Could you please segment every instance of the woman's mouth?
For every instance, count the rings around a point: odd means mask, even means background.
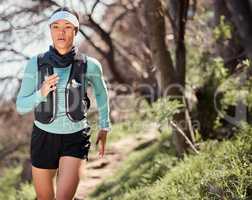
[[[56,40],[61,41],[65,41],[65,39],[63,38],[59,38]]]

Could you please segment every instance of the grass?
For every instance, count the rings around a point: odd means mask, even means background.
[[[101,200],[115,199],[126,200],[138,200],[142,199],[151,200],[163,199],[174,200],[227,200],[247,200],[252,199],[252,131],[251,126],[240,130],[236,137],[231,140],[221,142],[213,141],[206,142],[202,148],[200,155],[190,155],[179,161],[176,158],[171,146],[166,144],[169,138],[164,137],[157,143],[146,149],[131,154],[126,162],[122,166],[115,175],[106,181],[97,188],[95,192],[90,195],[90,199]]]
[[[161,142],[153,144],[147,148],[136,151],[131,153],[128,160],[123,164],[123,169],[118,170],[118,173],[114,176],[115,178],[107,181],[99,187],[92,196],[96,198],[93,199],[100,199],[99,196],[101,196],[101,199],[108,199],[112,196],[118,196],[126,190],[139,187],[155,182],[155,180],[164,175],[168,169],[172,167],[177,162],[177,158],[175,157],[175,153],[168,147]],[[169,162],[168,162],[166,154],[169,154]],[[157,155],[156,152],[161,152]]]

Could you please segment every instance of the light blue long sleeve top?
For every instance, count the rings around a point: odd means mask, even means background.
[[[88,126],[86,118],[78,122],[74,122],[69,119],[66,114],[65,109],[65,88],[70,74],[70,70],[72,66],[71,65],[65,68],[60,68],[54,67],[54,73],[57,73],[59,77],[59,81],[56,85],[57,99],[57,111],[55,120],[49,124],[45,124],[41,123],[35,119],[34,120],[35,125],[41,129],[53,133],[64,134],[76,132]],[[47,98],[42,96],[40,90],[37,90],[38,79],[37,60],[37,56],[33,56],[28,62],[25,68],[24,74],[19,92],[17,97],[16,104],[16,108],[18,113],[23,114],[33,111],[38,104],[43,101],[46,101]],[[110,128],[109,111],[109,106],[108,93],[103,77],[102,68],[100,63],[94,58],[87,56],[87,67],[86,78],[87,82],[91,85],[94,92],[98,109],[99,117],[99,128]]]

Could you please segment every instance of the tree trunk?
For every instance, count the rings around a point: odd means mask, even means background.
[[[235,24],[241,39],[241,42],[243,46],[245,49],[247,55],[251,60],[252,58],[252,28],[251,23],[252,15],[250,7],[251,9],[251,1],[245,0],[241,1],[233,0],[225,0],[227,7],[232,15],[232,19],[234,23]]]
[[[183,101],[184,96],[185,80],[186,53],[184,41],[185,28],[188,5],[188,0],[180,1],[179,8],[177,13],[179,18],[178,23],[176,30],[178,30],[176,38],[176,66],[174,66],[171,57],[170,53],[167,49],[165,42],[165,14],[162,5],[161,0],[151,1],[153,0],[145,0],[145,14],[148,28],[148,37],[152,53],[152,59],[157,69],[157,79],[159,83],[159,88],[162,95],[167,95],[172,97],[179,98]],[[188,146],[185,139],[177,130],[173,129],[173,142],[175,146],[178,156],[182,156],[186,150]],[[192,139],[188,133],[188,127],[185,118],[185,112],[184,110],[174,116],[174,120],[178,127],[188,134],[190,139]]]
[[[184,103],[187,110],[187,105],[185,102],[185,93],[184,95],[185,90],[185,86],[186,64],[186,51],[184,39],[185,37],[185,33],[187,18],[187,13],[189,5],[189,0],[180,0],[182,1],[177,2],[177,11],[175,14],[177,13],[176,22],[175,20],[176,26],[175,34],[176,46],[176,58],[175,77],[176,83],[181,87],[176,89],[178,90],[172,91],[176,93],[171,95],[181,96]],[[194,143],[194,134],[189,131],[189,127],[191,124],[191,120],[188,113],[187,118],[186,115],[186,111],[184,110],[179,113],[174,115],[174,119],[178,124],[178,125],[185,133],[188,138]],[[178,155],[182,155],[184,153],[188,146],[184,137],[175,130],[173,130],[177,132],[173,134],[173,138],[175,145],[176,143],[176,148]]]
[[[99,53],[105,58],[113,75],[113,80],[110,80],[123,84],[123,83],[127,83],[130,81],[122,74],[121,74],[119,69],[117,69],[115,62],[115,51],[110,33],[105,31],[100,25],[93,20],[91,16],[89,16],[90,27],[101,37],[108,47],[108,49],[109,50],[105,51],[95,45],[91,40],[87,34],[81,29],[80,28],[80,32],[87,40],[97,51]]]
[[[167,49],[165,42],[165,26],[164,13],[161,2],[160,0],[153,1],[151,0],[146,0],[145,3],[145,10],[146,22],[148,27],[148,39],[152,53],[152,57],[153,63],[156,69],[156,74],[160,93],[163,94],[168,86],[173,83],[172,76],[174,71],[173,70],[173,64],[170,53]]]

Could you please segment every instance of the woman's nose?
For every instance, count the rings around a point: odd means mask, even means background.
[[[65,34],[65,28],[60,28],[59,31],[60,34]]]

